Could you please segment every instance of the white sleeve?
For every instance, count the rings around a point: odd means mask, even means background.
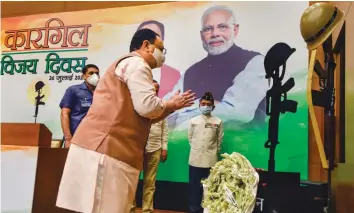
[[[265,77],[264,60],[264,56],[260,55],[254,57],[249,61],[244,70],[241,71],[234,79],[233,83],[226,91],[221,101],[215,105],[213,115],[216,116],[225,121],[231,120],[241,123],[249,123],[254,117],[259,104],[262,101],[270,87],[269,82]],[[193,105],[177,112],[170,116],[170,123],[173,123],[170,128],[172,129],[189,119],[200,114],[199,109],[199,100],[196,100]]]
[[[167,121],[165,118],[162,122],[162,150],[167,150],[168,148],[168,130]]]
[[[193,137],[194,130],[195,126],[190,119],[189,123],[188,134],[188,140],[190,145],[191,145]]]
[[[254,118],[255,112],[259,104],[266,95],[266,93],[269,88],[269,83],[267,79],[265,79],[264,56],[260,55],[251,59],[243,71],[240,72],[235,78],[232,86],[227,89],[221,102],[217,104],[213,113],[214,115],[227,120],[237,120],[243,123],[249,122]]]
[[[221,121],[219,125],[218,134],[217,136],[218,140],[217,138],[218,142],[217,144],[218,148],[218,153],[220,153],[221,149],[221,145],[223,141],[224,133],[223,122]]]
[[[156,94],[153,82],[152,76],[151,69],[147,63],[143,59],[139,57],[132,57],[125,59],[119,63],[115,71],[116,75],[122,79],[126,84],[130,92],[134,108],[138,114],[142,116],[150,119],[154,119],[159,117],[163,113],[165,109],[165,104]]]

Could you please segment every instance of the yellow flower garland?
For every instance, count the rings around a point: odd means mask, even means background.
[[[208,213],[252,213],[256,200],[257,188],[259,180],[259,176],[249,161],[241,154],[235,152],[230,155],[228,154],[221,154],[225,158],[216,164],[211,170],[211,172],[208,178],[201,182],[205,185],[204,198],[202,206],[210,212]]]

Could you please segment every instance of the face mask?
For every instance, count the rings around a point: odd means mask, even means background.
[[[200,106],[200,110],[202,113],[202,114],[206,115],[210,115],[213,109],[213,107],[211,106]]]
[[[95,74],[91,75],[91,76],[87,78],[87,82],[91,85],[93,86],[97,86],[97,85],[99,81],[99,76],[96,74]]]
[[[154,51],[152,55],[155,59],[157,63],[157,68],[161,67],[165,61],[165,56],[162,52],[161,50],[160,50],[155,47]]]

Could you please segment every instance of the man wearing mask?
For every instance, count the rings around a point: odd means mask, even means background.
[[[215,108],[214,99],[211,93],[207,91],[201,98],[199,104],[199,109],[202,114],[193,118],[189,121],[188,138],[190,144],[189,167],[189,194],[188,198],[189,202],[189,206],[188,213],[203,213],[203,209],[201,205],[203,194],[203,189],[201,181],[209,176],[211,167],[213,167],[217,162],[224,134],[223,123],[221,119],[212,115],[211,113]]]
[[[143,188],[142,209],[142,213],[153,213],[153,201],[155,189],[155,185],[158,166],[160,162],[166,162],[167,158],[168,132],[167,121],[164,119],[152,125],[150,131],[147,144],[145,151],[143,171]],[[157,81],[153,79],[154,86],[156,90],[157,96],[159,92],[159,85]],[[134,199],[133,206],[130,212],[135,213],[136,203]]]
[[[60,103],[61,113],[61,124],[64,136],[64,147],[68,148],[70,146],[72,137],[82,120],[86,115],[92,103],[93,97],[93,92],[98,84],[99,78],[99,69],[96,65],[92,64],[87,64],[83,69],[83,76],[84,82],[80,84],[71,86],[67,89]]]
[[[158,97],[163,98],[167,93],[171,92],[174,87],[180,78],[180,72],[174,68],[170,66],[165,63],[161,68],[154,69],[153,72],[153,78],[159,82],[159,88],[160,86]],[[165,27],[162,23],[155,20],[150,20],[148,21],[143,22],[138,26],[137,30],[142,29],[150,29],[159,34],[163,41],[164,41],[165,33]]]
[[[135,193],[140,172],[143,168],[143,164],[145,147],[152,123],[156,123],[164,119],[172,112],[192,105],[195,99],[194,95],[190,90],[181,95],[177,91],[169,100],[165,101],[157,97],[153,82],[151,69],[162,66],[165,60],[163,40],[154,31],[147,29],[142,29],[135,32],[130,44],[130,53],[116,60],[108,69],[95,90],[94,97],[90,110],[79,126],[71,142],[60,185],[56,205],[59,207],[78,212],[91,213],[122,213],[129,212]]]

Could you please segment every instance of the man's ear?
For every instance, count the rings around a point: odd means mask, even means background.
[[[146,40],[144,40],[142,45],[143,49],[148,49],[149,48],[150,42]]]
[[[234,32],[235,38],[238,34],[239,30],[239,24],[234,24]]]
[[[205,42],[205,39],[202,31],[200,31],[200,37],[202,42]]]

